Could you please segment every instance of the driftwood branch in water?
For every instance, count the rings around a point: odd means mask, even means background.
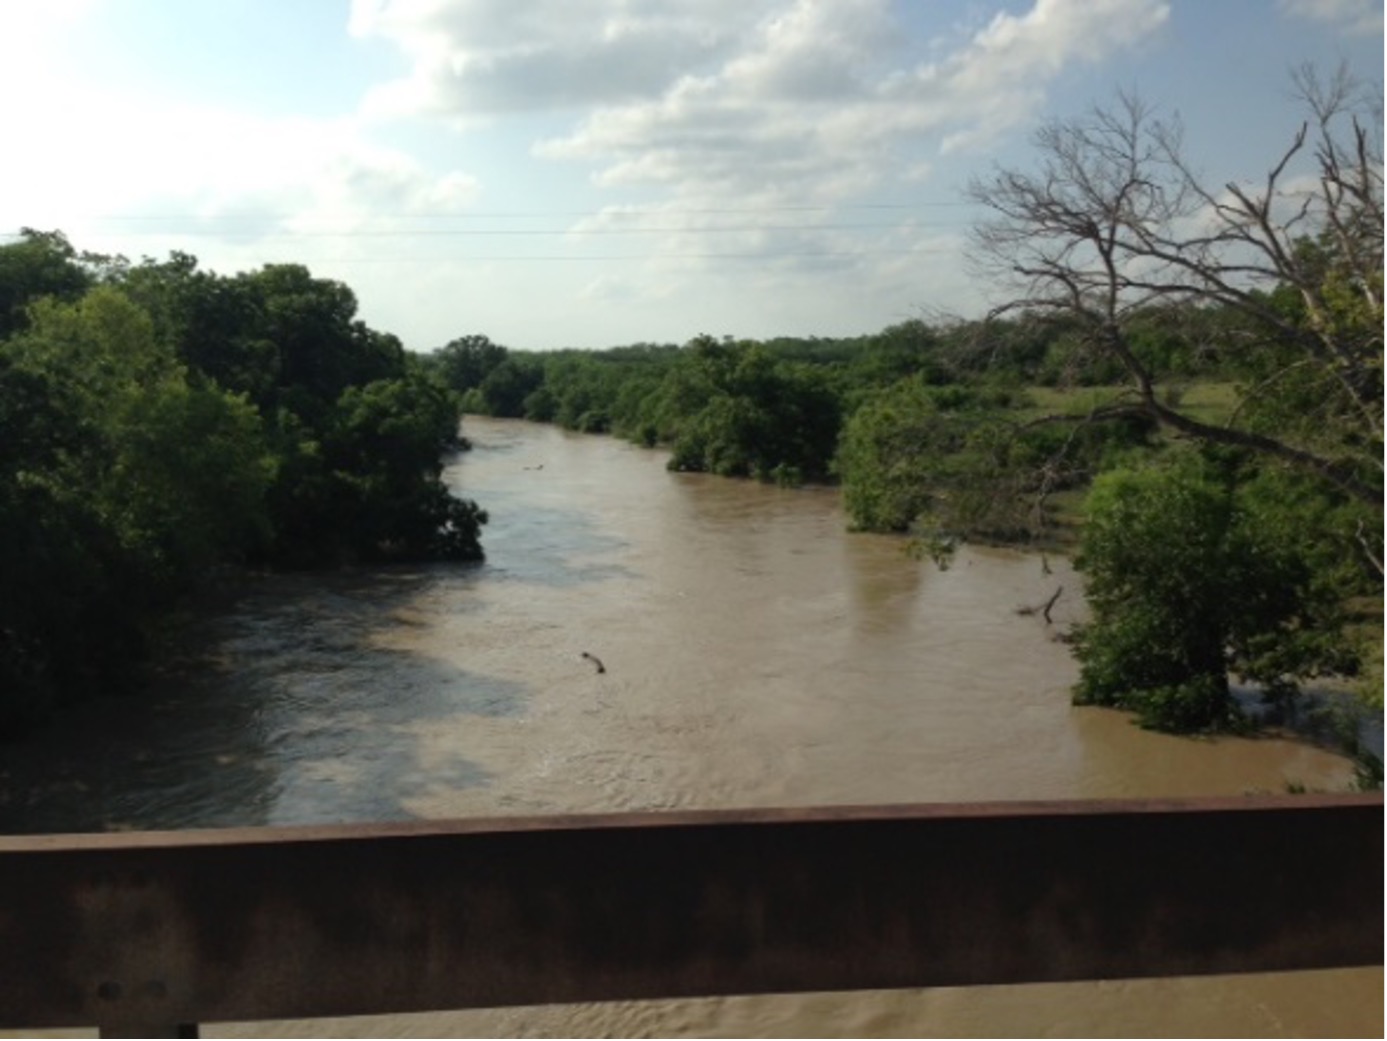
[[[597,674],[601,674],[606,672],[605,666],[600,659],[584,650],[581,654],[582,658],[590,661],[595,665]]]
[[[1015,611],[1019,615],[1028,616],[1040,612],[1048,625],[1052,623],[1051,612],[1054,605],[1063,593],[1063,586],[1060,586],[1047,602],[1038,606],[1022,606]]]

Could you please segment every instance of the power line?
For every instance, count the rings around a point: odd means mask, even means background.
[[[551,254],[521,255],[478,255],[391,257],[363,257],[329,256],[300,259],[301,263],[425,263],[521,261],[528,262],[608,262],[631,261],[655,262],[669,260],[759,260],[833,258],[864,258],[877,256],[941,255],[957,253],[955,249],[929,248],[875,249],[830,251],[792,251],[725,253],[685,253],[557,255]]]
[[[419,230],[384,229],[322,230],[279,230],[269,234],[255,236],[256,241],[281,241],[307,239],[525,237],[558,237],[668,235],[771,232],[901,231],[901,225],[876,223],[850,224],[789,225],[728,225],[713,227],[663,227],[572,229],[441,229]],[[213,237],[228,234],[225,230],[211,228],[144,230],[120,234],[142,237],[162,236],[171,237]],[[2,233],[18,236],[18,232]]]
[[[901,232],[903,225],[875,222],[803,224],[726,224],[707,227],[678,227],[674,226],[580,229],[424,229],[276,230],[267,234],[251,236],[245,247],[283,246],[300,240],[451,239],[522,237],[536,238],[631,237],[645,235],[693,235],[751,233],[815,233],[857,231]],[[867,257],[942,254],[957,252],[954,247],[896,247],[882,246],[850,249],[777,249],[740,251],[656,252],[637,254],[518,254],[416,255],[399,257],[349,256],[296,257],[294,262],[359,264],[475,262],[601,262],[696,260],[862,259]],[[139,237],[200,238],[237,234],[224,228],[145,229],[120,233]],[[845,209],[908,209],[906,204],[857,204]],[[176,217],[132,216],[124,219],[140,221],[176,221]],[[773,207],[768,210],[823,210],[829,207]],[[213,219],[227,221],[253,219],[243,215]],[[20,231],[0,232],[0,237],[20,238]],[[749,210],[705,212],[757,212]],[[669,211],[650,211],[666,216]],[[915,231],[929,230],[916,225]]]
[[[873,211],[904,211],[918,209],[948,209],[965,208],[972,205],[962,201],[935,200],[904,203],[870,203],[761,205],[738,207],[625,207],[594,210],[590,209],[478,210],[463,212],[376,211],[371,216],[379,219],[436,220],[509,219],[552,217],[600,217],[763,214],[784,213]],[[87,213],[74,215],[81,219],[142,222],[157,221],[252,221],[285,219],[297,215],[287,211],[249,210],[223,214],[202,214],[193,212],[139,213]]]

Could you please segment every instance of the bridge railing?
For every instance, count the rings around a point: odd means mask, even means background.
[[[605,1000],[1261,972],[1382,964],[1383,958],[1383,801],[1380,795],[1263,797],[1172,802],[1015,803],[675,813],[422,822],[378,825],[0,838],[0,1028],[97,1026],[108,1036],[185,1036],[197,1022],[330,1016]]]

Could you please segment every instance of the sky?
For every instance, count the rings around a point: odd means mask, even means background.
[[[604,347],[641,342],[683,343],[702,333],[752,338],[863,335],[906,319],[980,315],[997,292],[967,261],[968,228],[980,217],[964,197],[969,180],[1003,167],[1033,168],[1035,129],[1133,92],[1184,123],[1188,156],[1215,183],[1263,177],[1302,120],[1289,72],[1306,61],[1330,72],[1342,62],[1382,96],[1383,6],[1380,0],[292,0],[0,0],[0,113],[6,147],[0,163],[0,243],[24,227],[63,230],[78,249],[156,259],[181,249],[222,275],[290,261],[353,287],[363,320],[422,352],[475,332],[512,348]]]

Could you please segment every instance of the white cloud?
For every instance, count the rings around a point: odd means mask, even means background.
[[[928,62],[890,42],[901,37],[886,0],[795,0],[761,21],[735,54],[710,73],[681,75],[657,96],[599,107],[567,135],[539,144],[538,155],[592,162],[602,184],[656,183],[687,196],[831,201],[919,170],[922,141],[947,150],[983,143],[1037,111],[1047,85],[1073,63],[1102,61],[1156,31],[1168,17],[1168,4],[1152,0],[1040,0],[1023,16],[1001,14],[954,52]]]
[[[0,64],[0,90],[45,103],[11,108],[10,139],[43,142],[20,162],[0,165],[0,226],[62,227],[83,248],[134,253],[186,249],[222,272],[274,260],[299,260],[359,287],[370,316],[425,347],[456,334],[454,311],[507,316],[532,342],[548,340],[539,327],[560,320],[578,338],[600,342],[615,300],[659,330],[672,314],[703,314],[713,299],[728,313],[708,316],[707,327],[770,334],[775,326],[843,331],[940,288],[966,290],[947,258],[950,211],[923,227],[902,226],[903,214],[855,207],[878,197],[914,197],[959,154],[992,142],[1038,112],[1052,83],[1074,66],[1110,61],[1156,33],[1169,15],[1166,0],[1039,0],[964,31],[945,25],[930,39],[915,0],[444,0],[353,0],[348,30],[363,40],[387,41],[409,62],[406,75],[373,90],[359,110],[328,119],[185,104],[174,86],[158,96],[136,96],[129,87],[88,83],[57,48],[34,47],[35,60]],[[502,225],[425,219],[471,212],[482,186],[455,164],[484,159],[490,197],[544,198],[552,209],[589,209],[591,193],[640,207],[613,205],[554,239],[489,236]],[[0,2],[0,38],[55,40],[97,0],[55,0],[46,6]],[[496,123],[486,135],[436,137],[418,158],[381,142],[419,141],[418,126],[390,120],[422,116],[465,125]],[[564,261],[528,267],[512,261],[529,252]],[[127,219],[142,213],[163,218],[143,225]],[[14,12],[43,10],[26,24]],[[504,339],[502,324],[480,323]],[[525,305],[543,293],[545,309]]]
[[[424,113],[463,120],[541,110],[576,109],[648,96],[678,77],[724,57],[740,35],[771,4],[768,0],[510,0],[354,0],[349,26],[355,36],[388,38],[402,49],[414,65],[408,78],[376,88],[367,105],[377,115]]]
[[[355,0],[351,25],[357,36],[391,40],[412,63],[407,76],[372,93],[367,109],[377,116],[428,116],[467,126],[520,113],[544,114],[548,135],[532,144],[532,157],[588,172],[592,184],[613,198],[655,198],[636,209],[616,204],[572,226],[567,240],[576,255],[624,257],[618,274],[586,278],[572,291],[580,301],[656,299],[666,306],[700,309],[691,299],[758,299],[757,323],[772,319],[776,299],[815,312],[825,329],[841,327],[841,315],[938,290],[961,293],[967,288],[943,265],[945,251],[955,248],[944,213],[931,229],[898,226],[900,215],[853,210],[854,204],[899,187],[917,195],[942,154],[979,148],[1036,114],[1051,84],[1073,66],[1104,62],[1152,37],[1170,16],[1166,0],[1036,0],[1021,13],[998,15],[970,32],[928,37],[900,23],[901,7],[890,0],[396,0]],[[931,284],[921,285],[922,270],[939,264]]]
[[[1025,15],[998,14],[986,28],[977,34],[966,49],[925,72],[925,76],[947,100],[955,128],[942,140],[944,152],[982,142],[1037,111],[1046,85],[1073,64],[1096,64],[1136,45],[1159,29],[1169,18],[1169,4],[1144,0],[1038,0]]]
[[[6,108],[6,134],[27,144],[0,166],[0,232],[22,227],[62,228],[79,247],[134,254],[186,248],[219,269],[291,257],[296,248],[348,257],[380,246],[369,238],[417,215],[457,214],[473,207],[481,186],[464,171],[431,168],[401,150],[376,143],[371,125],[349,112],[331,119],[240,108],[234,98],[221,105],[184,100],[174,85],[136,86],[89,77],[69,39],[92,34],[95,16],[119,12],[97,0],[0,1],[0,39],[20,42],[0,65],[0,95],[26,100]]]
[[[61,134],[44,125],[45,113],[16,107],[10,131],[43,143],[41,150],[0,168],[0,227],[61,227],[82,247],[106,251],[163,253],[173,248],[188,250],[219,268],[259,263],[282,252],[286,259],[295,249],[349,255],[376,246],[366,240],[412,214],[461,213],[474,203],[479,186],[461,171],[438,175],[402,152],[371,144],[353,119],[326,120],[264,116],[148,98],[137,101],[54,84],[54,90],[70,90]]]
[[[1164,0],[1039,0],[1023,15],[1001,14],[951,54],[925,61],[930,41],[916,41],[912,50],[887,0],[530,0],[357,0],[351,19],[354,33],[391,39],[413,60],[411,75],[376,92],[371,103],[375,112],[428,114],[463,120],[523,111],[573,111],[578,121],[568,132],[536,144],[536,156],[588,162],[602,186],[654,184],[688,197],[790,196],[811,201],[836,198],[890,179],[896,169],[920,170],[919,142],[926,138],[953,149],[987,140],[1037,110],[1047,85],[1071,64],[1100,62],[1156,31],[1169,15]]]
[[[96,6],[98,0],[47,0],[41,3],[11,0],[0,5],[0,37],[8,41],[20,41],[24,46],[10,47],[6,62],[23,60],[28,55],[33,55],[36,45],[47,38],[64,31],[76,24]]]
[[[1384,9],[1380,0],[1279,0],[1279,5],[1283,12],[1293,16],[1329,23],[1349,34],[1365,36],[1382,33],[1384,28]]]

